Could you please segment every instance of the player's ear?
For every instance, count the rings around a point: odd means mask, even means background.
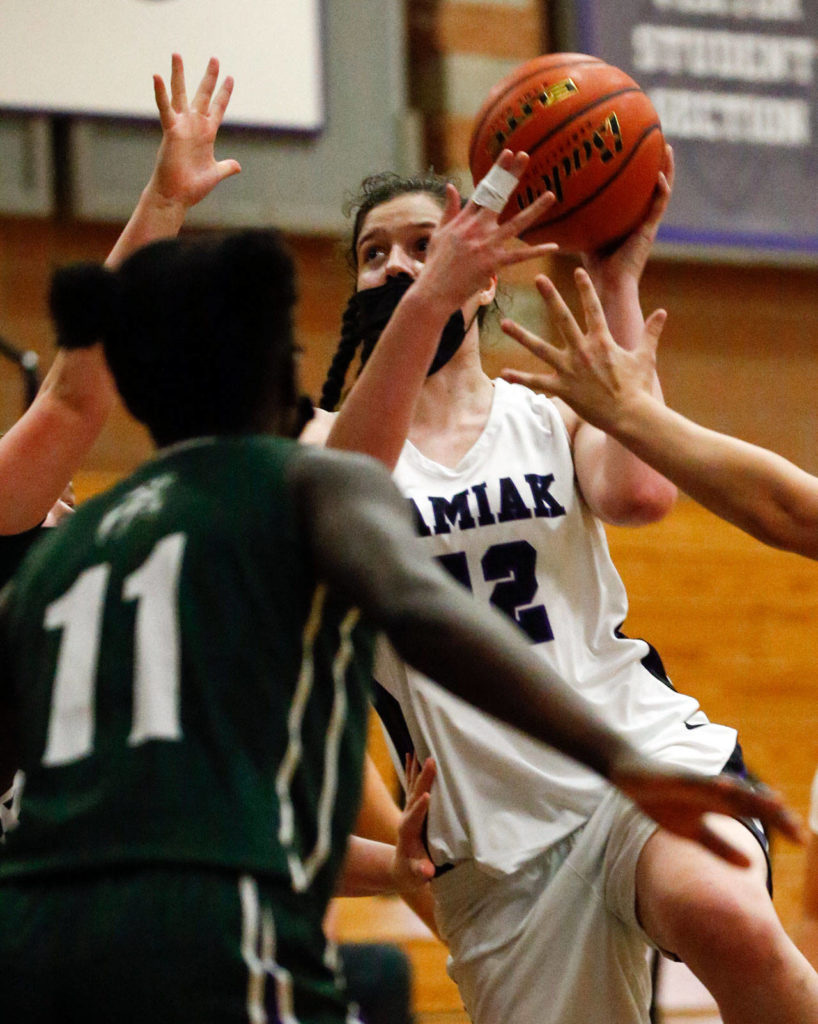
[[[484,306],[488,306],[494,301],[496,294],[498,281],[497,276],[493,274],[487,287],[478,293],[480,305]]]

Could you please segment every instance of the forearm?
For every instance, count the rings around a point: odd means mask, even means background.
[[[640,525],[657,521],[669,511],[676,499],[676,488],[655,469],[615,439],[587,423],[581,422],[574,437],[577,468],[583,494],[594,512],[607,522],[619,525]],[[637,279],[629,275],[619,275],[612,281],[595,281],[611,335],[621,348],[631,351],[639,347],[644,331],[644,318],[641,310]],[[649,393],[659,401],[664,401],[659,376],[654,372],[650,381],[644,383]]]
[[[0,441],[0,534],[18,533],[32,528],[42,521],[59,497],[98,436],[113,405],[114,387],[99,344],[87,349],[59,351],[32,405]]]
[[[616,438],[583,421],[577,427],[574,437],[574,460],[581,491],[591,510],[606,523],[625,526],[645,525],[660,520],[672,509],[677,497],[676,485],[657,467],[646,460],[634,449],[627,447]]]
[[[393,894],[397,892],[394,875],[394,846],[365,838],[357,835],[350,835],[346,857],[336,892],[336,896],[359,896]]]
[[[106,265],[115,269],[130,255],[138,249],[151,242],[176,236],[183,225],[187,210],[185,203],[178,199],[162,196],[152,178],[143,191],[131,216],[106,260]]]
[[[818,559],[818,479],[772,452],[701,426],[656,401],[641,395],[633,395],[606,428],[636,454],[672,480],[684,491],[711,511],[765,543]]]
[[[435,353],[440,335],[451,312],[443,302],[429,302],[424,296],[422,283],[416,282],[397,307],[361,374],[344,401],[328,436],[327,446],[367,454],[377,458],[392,471],[399,457],[410,428],[418,398]]]
[[[336,897],[358,897],[378,895],[399,895],[407,905],[434,934],[438,935],[434,912],[434,903],[430,887],[428,883],[404,892],[399,890],[395,882],[394,867],[395,846],[367,839],[357,835],[350,835],[346,858],[336,891]]]

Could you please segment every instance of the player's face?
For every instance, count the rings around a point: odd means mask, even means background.
[[[365,217],[355,249],[357,268],[357,290],[363,290],[383,285],[391,277],[403,272],[415,279],[422,270],[430,237],[442,219],[443,211],[436,199],[427,193],[417,192],[397,196],[372,209]]]

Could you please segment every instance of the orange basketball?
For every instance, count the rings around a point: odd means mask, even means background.
[[[627,74],[597,58],[576,52],[544,55],[525,62],[492,89],[475,119],[470,143],[469,164],[475,185],[486,174],[502,149],[525,150],[531,160],[501,220],[507,219],[549,189],[557,200],[540,221],[520,236],[527,242],[555,241],[566,251],[592,251],[604,247],[628,234],[646,215],[664,160],[664,142],[659,118],[648,97]]]

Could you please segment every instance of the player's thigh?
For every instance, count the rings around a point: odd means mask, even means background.
[[[751,866],[743,868],[732,865],[695,843],[660,829],[653,834],[641,851],[636,871],[637,915],[642,926],[653,942],[668,953],[684,957],[684,949],[689,942],[712,942],[715,950],[719,943],[729,941],[730,932],[753,919],[775,918],[768,892],[769,866],[765,852],[758,838],[741,822],[725,816],[711,815],[708,823],[748,856]]]

